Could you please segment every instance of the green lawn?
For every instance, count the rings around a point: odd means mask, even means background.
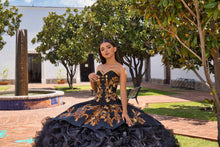
[[[146,96],[161,95],[175,95],[179,93],[173,93],[165,91],[161,91],[161,90],[154,89],[143,87],[141,87],[141,89],[139,93],[138,92],[138,96]],[[117,95],[120,95],[120,89],[116,89],[118,90],[116,91]],[[132,85],[131,87],[127,87],[127,89],[133,88]]]
[[[175,135],[175,136],[178,141],[180,145],[180,147],[218,147],[218,143],[216,142],[203,139],[197,138],[188,137],[179,135]]]
[[[148,88],[144,87],[141,87],[141,89],[138,95],[139,96],[145,96],[160,95],[174,95],[179,93],[173,93],[159,90],[155,89]],[[59,90],[66,92],[70,92],[84,90],[90,90],[91,88],[91,86],[89,85],[79,85],[75,86],[72,87],[74,87],[73,91],[71,88],[70,90],[68,86],[57,86],[55,87],[58,91]],[[116,93],[118,94],[116,95],[120,95],[120,89],[117,89]],[[134,87],[127,87],[127,89],[132,88]]]
[[[12,86],[0,86],[0,91],[3,91],[8,89]]]
[[[167,103],[163,103],[149,104],[148,107],[143,109],[145,112],[152,114],[164,115],[181,117],[185,118],[189,118],[205,120],[213,121],[217,121],[217,119],[213,111],[204,111],[199,109],[207,107],[207,103],[206,103],[202,101],[200,102],[183,102]]]
[[[90,90],[91,88],[91,86],[89,85],[78,85],[74,86],[73,84],[73,88],[75,89],[69,89],[69,86],[56,86],[55,88],[58,90],[66,92],[70,92],[84,90]]]

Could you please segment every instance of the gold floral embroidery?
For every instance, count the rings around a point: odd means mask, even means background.
[[[91,116],[86,119],[88,120],[85,120],[84,124],[88,124],[89,123],[93,126],[94,126],[99,123],[100,119],[101,113],[103,109],[101,106],[96,107],[98,108],[92,113],[94,114],[89,115]]]
[[[82,116],[86,116],[85,120],[86,119],[88,118],[88,114],[86,114],[87,109],[88,110],[92,110],[96,107],[98,106],[91,106],[91,104],[88,104],[82,107],[83,108],[78,108],[74,113],[75,121],[78,121],[78,119],[84,117]]]
[[[100,121],[102,118],[103,120],[103,121],[108,123],[109,125],[113,127],[113,124],[114,120],[118,123],[120,123],[121,119],[121,117],[120,113],[122,113],[122,109],[120,105],[117,104],[113,105],[107,105],[103,106],[99,105],[91,106],[91,104],[88,104],[80,108],[78,108],[73,114],[73,112],[75,108],[68,109],[67,112],[59,116],[62,117],[71,117],[71,116],[75,117],[75,121],[77,121],[81,118],[85,116],[85,120],[84,124],[89,124],[93,126],[97,125]],[[89,110],[93,110],[92,114],[88,114],[85,112]],[[111,119],[111,114],[113,114],[112,118]]]
[[[118,84],[116,80],[118,80],[117,76],[116,78],[113,77],[112,79],[105,83],[105,89],[106,87],[105,92],[105,96],[106,102],[110,102],[110,100],[116,100],[117,96],[115,92],[117,87],[117,83]],[[114,91],[113,89],[114,87]]]
[[[111,86],[114,87],[113,84],[114,86],[114,82],[115,81],[111,80],[109,81],[109,85],[113,85]]]
[[[93,126],[97,125],[99,123],[100,119],[103,119],[103,121],[108,123],[109,125],[113,127],[113,123],[115,119],[118,122],[116,123],[120,123],[121,119],[121,115],[119,113],[123,112],[122,111],[121,107],[118,105],[105,105],[104,107],[102,106],[96,107],[93,113],[87,118],[86,119],[84,123],[85,124],[89,124],[89,123]],[[111,115],[113,113],[114,115],[111,119]]]
[[[97,102],[99,102],[101,98],[105,99],[106,102],[111,102],[109,101],[114,100],[114,102],[117,98],[116,91],[119,80],[119,77],[116,75],[111,76],[113,77],[106,75],[108,74],[100,75],[100,77],[97,82],[97,86],[98,86],[96,97],[95,97]]]
[[[66,117],[73,116],[75,115],[71,112],[75,109],[75,107],[71,107],[73,108],[68,109],[66,113],[60,115],[59,117],[61,118],[62,117]]]
[[[103,89],[99,88],[96,95],[96,101],[99,102],[99,101],[102,97],[103,91]]]
[[[118,113],[122,112],[122,110],[120,106],[118,105],[112,105],[112,108],[115,108],[113,109],[114,115],[115,116],[111,119],[114,120],[114,118],[117,122],[118,123],[119,123],[121,119],[121,115]]]
[[[111,119],[110,113],[107,111],[103,111],[102,114],[103,115],[99,118],[104,119],[104,121],[108,123],[109,125],[113,127],[113,119]]]
[[[116,76],[112,78],[111,83],[113,84],[111,84],[114,88],[118,88],[117,87],[119,81],[119,78]]]
[[[133,116],[132,120],[135,124],[137,122],[143,125],[145,122],[146,121],[142,118],[138,116],[141,114],[141,113],[137,111],[136,112],[133,108],[132,111],[134,115],[134,118]]]
[[[89,124],[89,121],[91,125],[94,126],[97,124],[99,124],[97,123],[101,120],[99,119],[97,119],[94,115],[88,122]],[[86,123],[85,122],[85,124],[86,124]]]

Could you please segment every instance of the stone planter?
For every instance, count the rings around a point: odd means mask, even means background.
[[[0,85],[8,85],[9,81],[0,81]]]
[[[57,80],[58,85],[59,84],[63,84],[67,82],[64,80]]]

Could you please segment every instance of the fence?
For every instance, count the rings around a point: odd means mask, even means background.
[[[191,89],[195,89],[195,80],[193,79],[189,79],[179,78],[171,82],[171,87],[174,88],[178,88]]]

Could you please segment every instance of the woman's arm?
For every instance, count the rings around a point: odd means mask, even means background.
[[[95,93],[97,92],[97,89],[96,82],[92,80],[89,78],[90,80],[90,84],[92,88]]]
[[[129,125],[127,126],[132,126],[133,124],[128,115],[127,110],[127,94],[126,89],[127,77],[127,73],[125,68],[123,65],[122,70],[120,70],[120,94],[122,106],[123,111],[122,114],[122,119],[126,120],[126,123]]]
[[[95,93],[97,92],[97,87],[96,83],[99,77],[99,76],[95,74],[97,73],[92,72],[94,73],[90,73],[88,77],[90,81],[91,86]],[[97,69],[97,71],[99,67],[98,65]]]
[[[127,94],[126,89],[127,75],[126,69],[123,67],[120,73],[120,95],[122,104],[123,112],[123,113],[127,113]]]

